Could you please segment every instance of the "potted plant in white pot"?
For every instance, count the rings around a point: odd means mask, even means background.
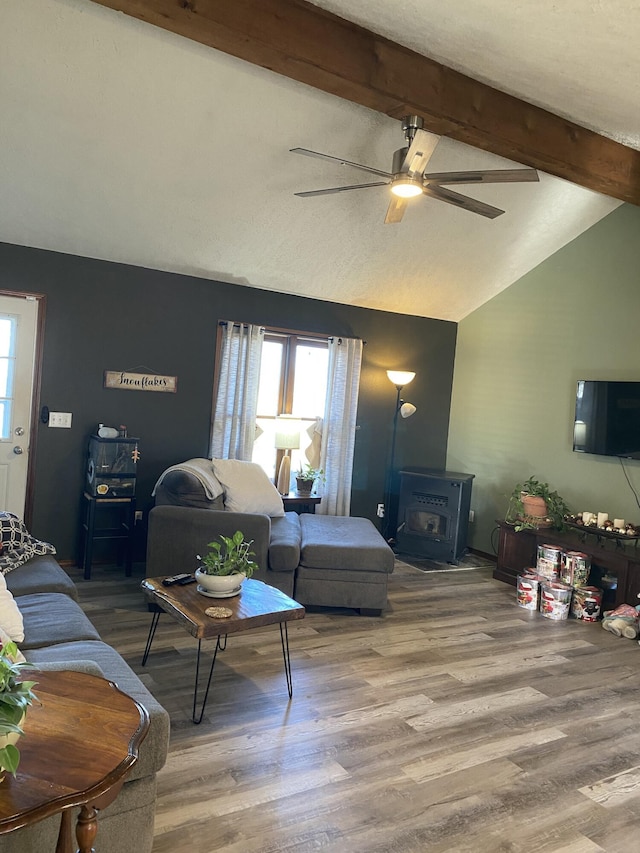
[[[16,643],[7,640],[0,648],[0,771],[7,771],[15,776],[20,760],[20,753],[16,744],[24,733],[21,727],[28,708],[37,698],[32,689],[36,685],[34,681],[21,680],[22,670],[32,665],[20,658]]]
[[[323,470],[314,468],[311,464],[307,463],[303,468],[301,465],[296,474],[296,478],[297,494],[310,495],[313,488],[314,484],[318,478],[323,476]]]
[[[220,542],[215,541],[208,543],[209,550],[204,556],[196,555],[201,562],[194,575],[199,585],[197,590],[204,594],[220,598],[237,595],[244,580],[252,575],[259,567],[257,563],[251,559],[255,554],[250,550],[253,540],[245,541],[243,533],[238,529],[231,538],[220,534]]]
[[[532,476],[523,483],[516,485],[510,497],[506,517],[507,522],[513,523],[516,531],[528,529],[553,528],[561,530],[565,527],[565,519],[570,512],[569,508],[563,498],[554,490],[552,491],[548,483],[541,482]]]

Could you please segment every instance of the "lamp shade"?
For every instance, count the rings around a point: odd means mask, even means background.
[[[397,387],[402,387],[412,381],[416,375],[415,372],[407,371],[399,371],[387,370],[387,375],[390,381]]]
[[[275,432],[274,445],[276,449],[283,450],[288,450],[299,449],[300,445],[300,421],[292,415],[280,415],[275,418]]]
[[[408,402],[406,402],[401,405],[400,410],[400,414],[403,419],[408,418],[416,412],[416,406]]]

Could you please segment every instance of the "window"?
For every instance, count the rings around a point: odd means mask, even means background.
[[[357,410],[363,341],[357,338],[326,337],[290,332],[230,321],[220,321],[218,334],[219,354],[215,385],[210,454],[212,458],[254,460],[275,480],[275,471],[284,455],[276,453],[275,440],[276,419],[279,414],[288,414],[301,420],[300,445],[292,455],[292,470],[308,459],[305,452],[311,444],[314,466],[323,468],[321,513],[349,516]],[[316,420],[322,416],[321,434],[315,431]],[[286,484],[281,484],[280,491],[286,491]]]
[[[312,441],[307,431],[324,412],[327,387],[328,361],[328,344],[326,338],[283,333],[266,329],[263,344],[258,396],[257,423],[261,432],[254,444],[252,460],[262,466],[270,478],[274,480],[284,451],[276,449],[274,445],[276,421],[276,415],[291,414],[300,421],[300,448],[291,451],[291,469],[294,475],[300,464],[306,464],[305,450]]]
[[[13,404],[14,386],[16,330],[17,326],[16,317],[9,315],[3,315],[0,319],[0,439],[6,440],[10,438],[11,412]]]

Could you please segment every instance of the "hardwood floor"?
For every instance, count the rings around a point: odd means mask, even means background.
[[[492,579],[490,566],[470,571],[426,573],[400,563],[390,579],[390,609],[383,618],[361,617],[353,611],[308,612],[303,621],[289,623],[294,695],[288,702],[277,625],[233,636],[217,663],[211,695],[201,726],[190,721],[196,642],[166,616],[162,616],[146,668],[139,666],[150,620],[139,586],[142,568],[128,580],[122,569],[94,567],[92,581],[83,581],[79,570],[69,570],[78,585],[82,604],[105,640],[116,647],[172,716],[171,753],[159,779],[154,853],[307,853],[320,850],[335,853],[487,853],[495,851],[557,853],[633,853],[640,829],[640,646],[602,630],[600,623],[554,622],[515,606],[515,589]]]

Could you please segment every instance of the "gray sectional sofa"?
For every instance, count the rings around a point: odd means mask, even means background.
[[[119,654],[111,647],[102,641],[95,628],[79,606],[76,586],[52,555],[34,557],[5,576],[8,588],[12,593],[23,616],[25,639],[18,645],[29,662],[42,669],[78,669],[105,677],[142,704],[149,711],[150,729],[140,748],[139,757],[121,791],[113,803],[99,815],[98,850],[104,853],[148,853],[152,849],[156,791],[156,774],[163,766],[167,757],[169,734],[169,716]],[[0,853],[32,853],[37,850],[54,850],[60,821],[59,815],[0,837]]]
[[[255,577],[276,587],[305,606],[344,607],[358,609],[362,615],[380,615],[386,607],[388,578],[394,567],[394,553],[369,519],[288,512],[281,516],[271,517],[262,513],[232,512],[224,509],[224,495],[209,500],[201,482],[190,471],[168,469],[155,489],[156,506],[150,511],[146,570],[148,576],[158,576],[193,570],[197,567],[196,554],[205,552],[206,544],[221,535],[230,536],[239,529],[247,539],[252,539],[255,560],[261,568]]]

